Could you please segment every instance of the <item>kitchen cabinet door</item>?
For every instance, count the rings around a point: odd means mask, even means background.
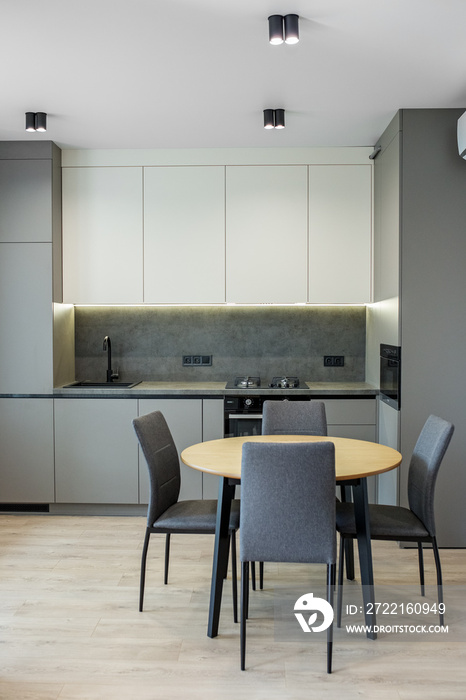
[[[339,437],[376,442],[376,397],[367,399],[326,399],[322,402],[325,404],[328,430],[328,436]],[[373,503],[377,502],[377,475],[367,478],[367,485],[369,502]]]
[[[132,426],[132,419],[137,416],[137,399],[94,399],[55,399],[55,463],[56,503],[103,504],[138,504],[138,442]]]
[[[9,394],[39,394],[49,393],[53,387],[53,325],[52,302],[52,243],[0,243],[0,393]]]
[[[144,171],[144,301],[150,303],[221,303],[225,301],[225,219],[224,166],[189,167],[146,167]]]
[[[309,303],[366,303],[371,301],[372,287],[372,171],[370,165],[336,165],[324,166],[310,166],[309,183]]]
[[[16,159],[12,160],[0,160],[0,242],[52,242],[52,161],[48,159],[29,160],[25,159]]]
[[[369,399],[325,399],[323,402],[325,405],[328,429],[328,436],[350,438],[371,441],[376,441],[376,402],[374,397]]]
[[[375,168],[374,197],[374,226],[375,230],[374,251],[374,302],[390,299],[398,299],[400,290],[399,284],[400,280],[400,186],[401,177],[400,168],[400,133],[396,133],[388,145],[384,147],[377,157],[377,164]],[[398,308],[396,314],[396,331],[398,324]],[[394,338],[393,344],[397,344],[398,338]],[[392,339],[384,341],[391,343]]]
[[[223,438],[224,434],[224,398],[220,399],[203,399],[203,407],[202,420],[203,434],[202,441],[208,441]],[[219,477],[211,474],[203,473],[202,486],[203,486],[202,493],[204,499],[218,499]]]
[[[393,448],[400,451],[400,411],[397,410],[381,401],[379,396],[378,405],[378,442]],[[397,505],[399,470],[392,470],[378,475],[377,482],[378,503],[386,505]]]
[[[290,303],[305,302],[307,298],[307,166],[227,166],[226,171],[226,301],[240,303]]]
[[[143,303],[143,235],[142,231],[143,209],[142,167],[85,167],[85,168],[63,168],[63,270],[64,302],[78,304],[110,304]]]
[[[49,504],[54,502],[54,457],[53,434],[53,399],[3,398],[0,401],[0,440],[1,448],[0,471],[0,503],[36,503]]]
[[[139,404],[139,415],[145,415],[156,410],[161,411],[164,416],[172,435],[179,454],[187,447],[202,441],[202,399],[140,399]],[[180,500],[202,499],[202,473],[186,466],[180,460],[181,476],[181,483]],[[149,495],[149,482],[147,465],[140,449],[139,451],[139,465],[140,503],[148,503]]]

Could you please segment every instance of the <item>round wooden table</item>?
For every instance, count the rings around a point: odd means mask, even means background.
[[[365,610],[374,610],[375,606],[367,603],[374,603],[373,577],[369,514],[366,477],[386,472],[398,467],[402,459],[402,455],[394,449],[381,444],[347,438],[293,435],[261,435],[255,436],[224,438],[195,444],[182,451],[181,456],[183,463],[194,469],[220,477],[210,603],[209,611],[208,636],[213,637],[217,636],[220,611],[223,582],[227,570],[228,560],[228,527],[231,505],[236,485],[240,483],[241,475],[242,447],[245,442],[306,442],[329,441],[335,445],[335,458],[336,482],[352,487],[364,605]],[[366,625],[373,628],[376,623],[375,614],[366,613]],[[369,631],[368,636],[375,639],[377,634]]]
[[[399,466],[402,458],[401,454],[392,448],[380,444],[354,439],[334,437],[283,435],[262,435],[258,436],[235,437],[219,439],[196,444],[185,449],[181,454],[182,461],[188,466],[203,472],[233,479],[241,480],[241,465],[242,447],[245,442],[306,442],[329,441],[335,444],[335,455],[336,481],[342,481],[363,478],[391,470]]]

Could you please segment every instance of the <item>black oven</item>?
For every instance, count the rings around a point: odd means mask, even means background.
[[[262,412],[263,402],[267,400],[309,400],[301,395],[289,396],[291,395],[282,396],[246,394],[244,395],[231,396],[226,396],[224,400],[224,437],[242,437],[247,436],[260,435],[262,430]]]
[[[246,396],[224,397],[224,437],[237,437],[257,435],[261,435],[262,410],[263,398],[260,396]]]
[[[401,347],[392,345],[382,344],[380,346],[380,397],[382,401],[398,410],[400,409],[400,392],[401,370]]]

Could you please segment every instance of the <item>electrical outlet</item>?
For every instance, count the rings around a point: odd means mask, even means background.
[[[212,366],[212,355],[182,355],[182,366]]]
[[[324,366],[327,367],[343,367],[344,365],[344,356],[324,356]]]

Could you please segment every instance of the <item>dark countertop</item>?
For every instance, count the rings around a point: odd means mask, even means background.
[[[263,396],[277,395],[328,396],[375,396],[379,393],[377,388],[365,382],[305,382],[297,389],[272,389],[265,387],[249,390],[225,389],[225,382],[195,382],[149,381],[137,383],[134,387],[108,388],[86,388],[82,387],[72,388],[54,388],[53,393],[53,398],[93,398],[122,398],[193,397],[217,397],[254,394],[259,394]]]

